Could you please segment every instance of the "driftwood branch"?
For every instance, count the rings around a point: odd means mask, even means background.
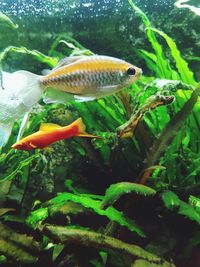
[[[55,242],[65,244],[72,243],[86,246],[102,250],[114,250],[119,253],[121,253],[130,257],[134,259],[143,259],[149,262],[157,264],[163,267],[174,267],[174,265],[168,262],[163,260],[155,255],[146,251],[138,246],[130,244],[128,244],[117,239],[106,235],[87,230],[79,229],[68,227],[57,226],[53,226],[47,225],[49,226],[43,226],[41,230],[46,235],[50,238]]]
[[[175,137],[177,133],[180,129],[183,124],[192,111],[194,106],[197,102],[200,91],[200,83],[193,92],[190,98],[184,105],[180,111],[174,116],[161,133],[159,137],[154,143],[151,149],[147,158],[147,166],[149,167],[155,165],[159,160],[161,156],[165,151],[167,147],[172,141]]]
[[[176,136],[178,131],[179,131],[185,121],[192,111],[194,106],[197,102],[200,91],[200,83],[193,92],[190,98],[184,105],[180,111],[174,116],[161,133],[158,139],[154,142],[152,147],[149,152],[147,158],[147,163],[146,168],[143,173],[138,179],[140,184],[145,184],[147,180],[148,180],[152,173],[152,166],[156,165],[159,161],[160,158],[165,151],[166,151],[167,147],[172,141]]]
[[[27,264],[33,263],[37,261],[37,256],[40,250],[40,246],[39,243],[34,240],[33,237],[28,236],[24,234],[22,234],[15,232],[10,228],[6,226],[2,223],[0,223],[0,254],[1,254],[7,257],[13,261],[22,263]]]
[[[134,113],[131,117],[126,123],[122,125],[117,129],[118,137],[123,138],[129,137],[133,136],[134,132],[135,132],[136,128],[144,115],[144,114],[150,110],[157,108],[158,106],[167,105],[173,102],[174,98],[174,96],[165,96],[158,94],[156,96],[152,97],[149,99],[148,103],[145,103],[138,111],[134,112]]]

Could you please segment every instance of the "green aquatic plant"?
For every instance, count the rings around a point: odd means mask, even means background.
[[[187,203],[179,199],[178,195],[171,191],[164,191],[161,195],[163,201],[166,208],[176,211],[178,214],[182,215],[199,224],[200,224],[200,214],[198,209],[198,211],[193,207],[194,203],[196,203],[198,202],[195,202],[195,198],[191,196],[190,195],[189,203]],[[190,204],[192,204],[193,202],[193,205]]]
[[[161,78],[172,79],[176,80],[179,79],[179,74],[181,79],[184,83],[192,84],[193,85],[197,84],[194,78],[194,74],[192,72],[189,68],[187,62],[184,60],[179,51],[176,44],[171,37],[170,38],[167,34],[152,27],[150,22],[146,15],[130,0],[128,0],[133,9],[137,12],[142,19],[144,24],[146,28],[146,34],[148,39],[151,44],[155,54],[149,52],[144,50],[139,50],[138,52],[146,61],[148,67],[156,73],[157,77]],[[177,69],[178,73],[172,68],[170,62],[166,57],[162,46],[157,39],[154,33],[157,33],[165,39],[170,49],[173,58],[176,64]]]
[[[0,63],[2,64],[9,53],[20,53],[30,55],[34,57],[37,61],[48,64],[51,67],[55,66],[58,61],[58,59],[51,57],[47,56],[40,52],[35,50],[30,50],[24,47],[19,47],[9,46],[0,53]]]
[[[71,201],[82,205],[83,207],[92,209],[94,212],[101,216],[105,216],[110,220],[116,222],[122,226],[126,226],[129,230],[135,232],[139,235],[143,237],[144,237],[144,234],[142,230],[137,226],[136,226],[134,222],[127,218],[122,213],[111,207],[107,208],[106,210],[102,210],[101,207],[101,201],[97,200],[94,199],[88,196],[77,195],[69,193],[61,193],[56,197],[50,200],[46,203],[47,206],[54,205],[64,206],[64,205],[67,201]],[[33,212],[27,220],[27,222],[31,225],[35,226],[38,222],[42,221],[48,217],[48,206],[46,209],[42,208]]]
[[[6,26],[4,25],[6,25],[11,28],[13,29],[17,29],[18,27],[18,25],[13,22],[9,17],[4,14],[5,13],[0,12],[0,25]]]
[[[106,191],[105,196],[101,205],[102,208],[104,209],[109,206],[114,204],[121,196],[127,194],[134,193],[145,196],[151,196],[155,195],[156,191],[149,187],[139,184],[127,182],[123,182],[115,184],[114,184],[109,187]]]
[[[163,50],[163,48],[158,41],[154,33],[151,29],[151,23],[145,13],[139,8],[134,4],[132,0],[128,0],[128,1],[131,6],[141,18],[147,30],[146,35],[147,33],[147,37],[150,42],[155,53],[155,56],[151,55],[153,54],[146,53],[146,55],[143,53],[144,56],[149,58],[147,59],[152,61],[153,57],[158,67],[160,78],[172,79],[172,70],[168,60],[165,56]]]
[[[87,266],[138,266],[173,266],[174,254],[182,255],[182,235],[169,222],[173,217],[188,233],[186,239],[198,245],[198,240],[195,240],[192,228],[199,227],[200,222],[199,205],[199,187],[198,176],[200,172],[199,162],[198,121],[193,115],[199,111],[199,90],[193,74],[173,39],[163,32],[153,27],[145,13],[129,0],[132,7],[140,16],[146,28],[146,34],[154,52],[148,52],[137,47],[138,55],[145,59],[148,67],[155,77],[144,76],[136,83],[118,94],[87,103],[69,102],[71,103],[46,105],[41,101],[30,114],[24,135],[36,132],[42,122],[47,121],[65,125],[81,115],[89,131],[102,137],[93,141],[76,139],[60,142],[45,150],[21,153],[10,151],[10,146],[15,142],[20,122],[15,123],[10,139],[1,152],[0,163],[1,177],[6,188],[2,202],[8,205],[7,212],[1,215],[1,221],[37,237],[40,248],[33,251],[28,247],[15,243],[13,254],[0,250],[8,259],[25,266],[25,261],[14,252],[28,251],[31,263],[38,259],[39,265],[43,258],[47,259],[46,265],[58,264],[64,261],[70,264],[71,256]],[[55,40],[46,55],[38,51],[20,47],[8,46],[0,55],[1,64],[6,65],[10,53],[14,53],[17,60],[19,53],[53,68],[61,58],[71,55],[88,55],[93,53],[70,36],[61,34]],[[162,36],[168,45],[171,57],[168,59],[165,49],[159,41]],[[159,241],[155,246],[155,236],[160,240],[167,239],[167,246],[160,252],[163,242]],[[129,138],[119,136],[119,129],[128,130]],[[151,246],[155,247],[155,255],[150,253]],[[19,207],[13,215],[12,205]],[[80,258],[81,253],[88,256],[86,260]],[[13,245],[9,238],[7,245]],[[173,249],[169,248],[169,244],[173,243]],[[62,245],[57,248],[57,241]],[[103,249],[104,254],[99,261]]]
[[[56,56],[63,57],[63,53],[66,53],[72,55],[70,56],[88,55],[94,54],[89,50],[87,49],[83,46],[76,40],[70,36],[69,36],[65,34],[60,34],[55,40],[51,46],[51,47],[48,53],[49,55],[54,57]],[[62,53],[60,52],[58,52],[58,47],[62,45],[63,43],[65,46],[63,49]],[[66,50],[68,51],[65,51]]]
[[[172,56],[176,64],[177,69],[179,74],[182,81],[187,84],[195,85],[197,84],[194,78],[194,76],[193,72],[189,69],[188,64],[183,58],[180,53],[175,42],[174,43],[173,39],[163,32],[158,30],[154,28],[151,28],[151,30],[157,33],[165,39],[170,49],[171,53]]]
[[[197,15],[200,16],[200,8],[193,6],[189,4],[183,4],[185,3],[189,1],[190,0],[177,0],[179,1],[175,2],[175,6],[177,6],[179,8],[187,8],[189,9]]]

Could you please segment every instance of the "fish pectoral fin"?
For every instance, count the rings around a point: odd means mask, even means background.
[[[34,149],[38,147],[32,143],[28,144]]]
[[[43,96],[43,102],[47,104],[54,103],[65,103],[70,101],[74,99],[74,98],[73,94],[67,93],[68,92],[59,91],[55,89],[51,88],[47,88],[45,91],[44,95]]]
[[[39,131],[46,132],[57,129],[62,128],[61,126],[53,123],[42,123],[39,129]]]
[[[86,96],[74,95],[74,98],[76,102],[84,102],[91,101],[96,99],[96,97],[92,96]]]
[[[107,86],[103,86],[98,88],[100,92],[107,92],[110,93],[108,92],[112,93],[112,91],[115,91],[119,85],[109,85]]]

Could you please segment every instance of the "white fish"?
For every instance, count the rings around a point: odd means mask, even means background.
[[[6,72],[2,72],[2,82],[0,85],[0,148],[7,142],[11,132],[13,125],[16,120],[25,117],[26,113],[30,111],[33,105],[37,103],[41,97],[43,91],[35,85],[32,87],[27,87],[23,86],[27,81],[26,76],[20,74],[20,71],[12,74]]]

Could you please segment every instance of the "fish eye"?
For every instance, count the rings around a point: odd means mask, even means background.
[[[129,69],[128,67],[127,74],[127,75],[132,76],[134,76],[136,74],[136,70],[132,67],[130,67]]]

